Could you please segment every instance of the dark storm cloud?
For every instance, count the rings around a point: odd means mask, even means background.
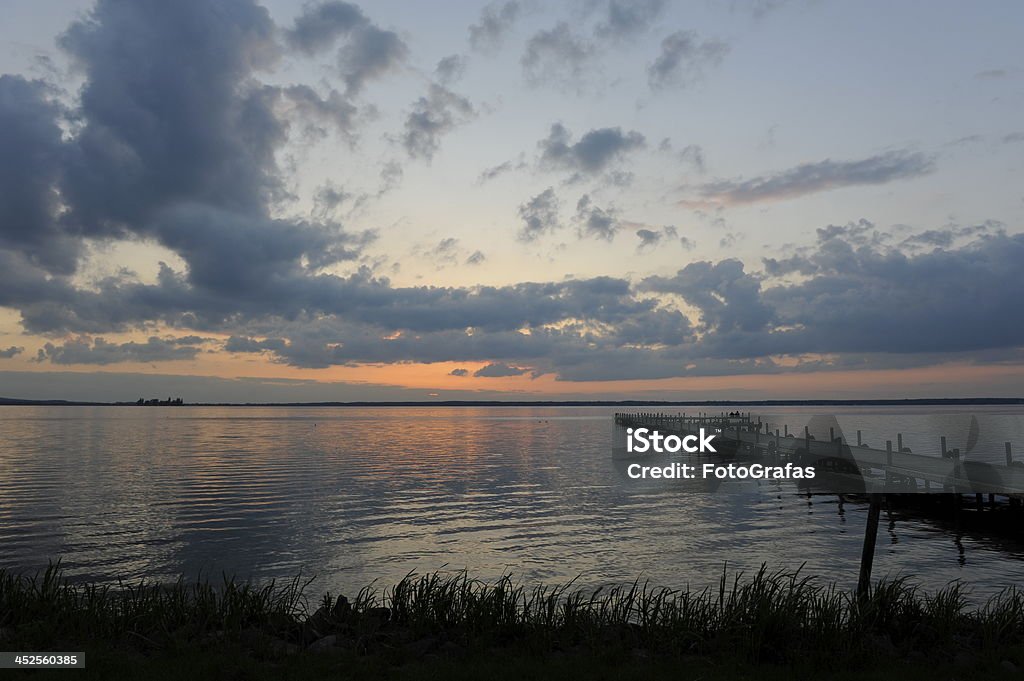
[[[24,352],[24,347],[15,346],[11,346],[5,349],[0,349],[0,359],[9,359],[15,357],[15,356]]]
[[[471,255],[466,258],[465,264],[470,265],[477,265],[483,263],[486,259],[485,254],[479,250],[475,250]]]
[[[38,352],[36,361],[65,365],[80,364],[104,365],[125,362],[158,362],[194,359],[201,349],[193,346],[151,336],[144,344],[132,341],[120,344],[108,342],[103,338],[78,337],[59,345],[47,343]]]
[[[830,159],[812,163],[806,163],[778,173],[756,177],[746,180],[721,180],[702,185],[698,190],[704,199],[728,205],[788,199],[827,190],[850,186],[883,184],[902,179],[917,177],[930,173],[934,168],[933,159],[925,154],[903,150],[889,152],[864,159],[851,161],[834,161]]]
[[[527,242],[532,241],[547,233],[553,232],[560,227],[558,211],[559,211],[559,202],[553,188],[549,187],[543,192],[533,197],[519,206],[518,212],[524,223],[518,234],[519,240]]]
[[[543,166],[569,170],[584,175],[595,175],[606,169],[613,163],[631,152],[645,146],[645,137],[637,131],[624,132],[620,127],[593,129],[583,134],[578,141],[574,142],[572,133],[561,124],[557,123],[551,126],[548,137],[537,143],[541,152],[540,161]]]
[[[4,77],[0,113],[11,122],[7,129],[32,144],[29,155],[3,132],[1,143],[11,151],[0,164],[14,158],[30,171],[3,188],[29,182],[18,202],[4,196],[0,246],[14,247],[27,261],[13,265],[28,278],[40,277],[24,270],[34,264],[63,274],[73,267],[78,237],[154,239],[179,254],[188,264],[187,283],[220,295],[236,295],[262,280],[262,286],[353,257],[372,235],[344,235],[336,224],[270,219],[271,208],[285,194],[274,156],[285,140],[286,128],[274,112],[284,98],[322,115],[347,117],[349,111],[338,98],[322,99],[304,86],[283,89],[256,84],[252,75],[275,58],[274,27],[264,9],[247,0],[228,0],[216,6],[196,0],[168,3],[147,0],[128,4],[104,0],[85,18],[73,24],[59,41],[85,77],[78,108],[67,114],[75,123],[73,136],[62,142],[56,137],[58,110],[48,105],[39,87]],[[23,313],[28,324],[58,326],[89,311],[90,304],[55,280],[43,287],[56,295]],[[45,236],[47,256],[21,230],[32,210],[33,234]],[[63,210],[59,220],[54,217],[55,195],[59,194]],[[36,121],[27,127],[28,114]]]
[[[689,264],[672,277],[649,277],[642,282],[644,290],[661,293],[676,293],[700,310],[702,331],[720,334],[736,331],[755,331],[763,329],[773,320],[773,311],[762,299],[761,282],[755,277],[745,272],[743,263],[733,258],[714,263],[703,261]]]
[[[470,101],[440,85],[432,83],[426,96],[419,98],[406,118],[402,140],[402,144],[410,157],[431,160],[439,147],[441,137],[445,134],[474,116],[476,113]]]
[[[512,366],[502,363],[491,363],[479,369],[473,373],[473,377],[507,377],[524,375],[531,370],[527,367],[522,367]]]
[[[525,76],[528,82],[535,85],[550,83],[578,91],[583,89],[587,66],[595,52],[595,47],[575,33],[566,22],[561,22],[550,29],[538,31],[528,41],[520,61]]]
[[[199,204],[181,204],[158,215],[154,228],[163,242],[182,256],[189,264],[189,281],[199,287],[220,293],[239,296],[269,288],[289,279],[301,278],[305,270],[304,260],[312,270],[356,258],[364,242],[373,238],[369,233],[360,238],[352,237],[329,225],[284,222],[270,219],[257,219]]]
[[[484,7],[481,13],[479,21],[469,27],[469,41],[473,49],[480,51],[492,51],[500,47],[506,35],[522,12],[521,3],[516,0],[510,0],[502,3],[494,2]]]
[[[1024,255],[1024,235],[1010,236],[999,232],[983,235],[960,248],[908,255],[895,249],[869,244],[856,245],[841,233],[820,240],[813,252],[770,263],[768,274],[799,272],[807,277],[799,283],[766,287],[756,274],[745,272],[743,265],[736,260],[692,263],[671,278],[653,277],[644,280],[640,289],[678,294],[701,311],[702,340],[691,352],[702,357],[748,358],[776,354],[834,353],[846,355],[889,354],[891,366],[935,362],[951,353],[982,352],[1017,347],[1024,332],[1024,322],[1016,315],[999,314],[998,309],[1011,309],[1024,295],[1024,283],[1012,273]]]
[[[823,242],[808,257],[816,268],[816,276],[794,286],[767,288],[763,298],[788,323],[800,329],[784,335],[797,352],[904,353],[957,352],[1020,346],[1024,325],[1019,315],[999,313],[1017,307],[1024,294],[1024,282],[1013,274],[1024,257],[1024,235],[1009,236],[998,231],[955,249],[936,248],[920,255],[907,255],[895,249],[853,245],[838,237]]]
[[[73,237],[63,232],[58,219],[59,194],[56,189],[65,157],[65,150],[57,120],[61,109],[50,100],[47,86],[38,81],[28,81],[18,76],[2,75],[0,79],[0,248],[18,249],[32,262],[52,272],[65,274],[74,271],[81,245]]]
[[[250,85],[251,73],[274,58],[273,25],[265,9],[247,0],[232,0],[216,5],[196,0],[168,3],[154,0],[126,3],[101,0],[86,19],[72,25],[60,40],[87,78],[81,93],[81,110],[75,113],[85,123],[75,136],[62,193],[71,209],[67,220],[87,234],[120,236],[131,232],[147,234],[154,213],[177,201],[196,201],[243,213],[262,214],[268,201],[283,193],[273,153],[284,140],[284,128],[272,112],[278,91]]]
[[[648,80],[651,87],[657,89],[669,87],[685,87],[702,78],[707,69],[718,65],[729,51],[729,46],[724,42],[713,39],[701,39],[694,31],[678,31],[662,39],[659,56],[647,67]]]
[[[606,16],[595,28],[595,34],[603,38],[622,39],[632,37],[648,30],[661,14],[666,5],[666,0],[609,0]]]

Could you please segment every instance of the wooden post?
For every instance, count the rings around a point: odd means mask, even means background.
[[[898,433],[897,438],[897,443],[898,441],[897,447],[897,451],[898,453],[902,453],[903,449],[903,442],[902,433]]]
[[[1006,465],[1008,466],[1012,465],[1013,460],[1012,462],[1011,442],[1005,442],[1005,455]]]
[[[830,427],[830,442],[834,442],[835,440],[834,427]]]
[[[788,428],[788,424],[784,424],[784,436],[788,438],[789,437]]]
[[[941,455],[944,459],[947,455],[946,442],[946,436],[940,437],[940,442]]]
[[[859,428],[857,431],[857,445],[858,447],[862,446],[862,432]]]
[[[871,575],[880,514],[881,495],[877,493],[869,494],[870,502],[864,538],[857,591],[858,597],[865,598],[869,594],[871,583]]]

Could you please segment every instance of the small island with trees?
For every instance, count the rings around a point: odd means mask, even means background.
[[[134,404],[137,406],[182,406],[184,403],[182,397],[172,398],[168,397],[165,401],[158,398],[148,399],[148,400],[140,397],[136,402],[128,404]]]

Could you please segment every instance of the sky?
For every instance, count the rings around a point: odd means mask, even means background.
[[[135,1],[6,0],[0,39],[0,397],[113,400],[179,394],[187,401],[276,401],[490,399],[773,399],[1019,396],[1024,372],[1024,173],[1024,46],[1019,39],[1024,6],[1015,2],[838,2],[827,0],[618,0],[374,3],[231,0]]]

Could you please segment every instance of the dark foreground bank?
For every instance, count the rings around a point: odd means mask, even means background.
[[[1024,594],[1012,588],[978,608],[967,607],[965,590],[957,583],[935,593],[921,591],[905,579],[880,581],[861,597],[799,573],[763,569],[750,576],[723,574],[717,588],[694,592],[655,588],[639,583],[627,587],[586,590],[569,585],[527,588],[506,577],[488,584],[461,574],[410,576],[384,591],[367,588],[350,598],[328,594],[311,601],[308,580],[259,586],[232,580],[108,586],[70,583],[55,566],[34,577],[0,571],[0,651],[86,651],[86,670],[20,671],[31,678],[167,678],[299,679],[342,678],[444,679],[595,678],[840,678],[985,678],[1019,676],[1024,666]]]

